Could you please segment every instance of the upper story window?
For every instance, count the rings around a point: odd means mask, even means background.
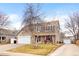
[[[59,28],[55,28],[59,26],[49,24],[49,25],[44,26],[43,24],[43,26],[39,25],[37,27],[37,24],[34,28],[34,31],[37,32],[56,32],[54,31],[58,29]]]
[[[35,26],[34,28],[34,32],[40,32],[41,30],[41,26]]]
[[[41,26],[38,26],[37,31],[37,32],[41,32]]]
[[[52,31],[55,32],[55,25],[52,26]]]
[[[41,32],[45,32],[45,26],[41,26]]]
[[[51,25],[47,25],[46,29],[47,27],[46,31],[48,32],[51,32],[52,30],[52,29]]]

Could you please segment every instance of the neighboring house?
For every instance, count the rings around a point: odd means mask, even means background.
[[[71,35],[68,35],[67,37],[66,35],[63,41],[66,45],[67,44],[73,43],[74,39],[75,38]]]
[[[17,43],[14,41],[18,41],[14,38],[16,38],[17,31],[15,31],[3,28],[0,28],[0,44],[6,44],[13,43]]]
[[[65,38],[65,33],[64,32],[60,32],[60,39],[61,39],[60,43],[63,43],[63,41]]]
[[[61,41],[60,36],[60,28],[59,21],[57,19],[56,21],[46,22],[35,24],[32,25],[33,29],[32,34],[30,31],[28,26],[26,26],[26,27],[21,29],[21,30],[18,34],[18,41],[19,41],[21,37],[22,40],[22,37],[28,37],[29,40],[31,40],[31,43],[49,43],[47,42],[52,43],[59,43]],[[20,38],[19,39],[19,37],[20,37]],[[27,40],[27,39],[26,38],[26,40]]]

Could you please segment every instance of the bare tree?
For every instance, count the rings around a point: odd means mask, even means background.
[[[2,13],[0,13],[0,26],[5,26],[9,24],[8,17],[6,14]]]
[[[72,16],[68,16],[70,17],[66,20],[66,22],[65,26],[74,37],[74,39],[79,39],[78,37],[79,35],[79,13],[77,11],[75,14],[74,12]],[[68,21],[67,22],[67,20],[68,20]]]
[[[77,28],[76,27],[77,31],[76,36],[78,40],[79,38],[79,12],[75,12],[77,13],[74,13],[75,23],[76,21],[76,26]]]
[[[22,23],[22,25],[27,25],[36,23],[42,21],[41,19],[41,15],[42,15],[40,11],[40,7],[39,6],[41,5],[37,4],[26,4],[26,8],[24,14],[24,19]]]
[[[26,8],[24,14],[24,19],[22,23],[22,25],[24,25],[23,29],[24,27],[25,29],[28,25],[28,27],[31,33],[31,35],[34,29],[33,25],[36,24],[40,23],[41,21],[42,23],[42,14],[40,10],[39,4],[26,4]],[[37,40],[38,40],[37,38],[36,43],[37,45]],[[36,36],[38,37],[38,35]]]

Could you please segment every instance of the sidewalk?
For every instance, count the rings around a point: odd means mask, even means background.
[[[37,55],[31,54],[19,53],[10,52],[4,51],[5,52],[0,52],[0,56],[40,56],[42,55]]]

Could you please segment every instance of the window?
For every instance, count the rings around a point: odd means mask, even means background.
[[[41,41],[40,36],[35,36],[35,40],[36,42],[40,42]]]
[[[50,24],[48,27],[48,31],[50,31],[51,33],[52,29],[51,25]]]
[[[45,26],[41,26],[41,32],[45,32]]]
[[[55,26],[52,26],[52,30],[54,33],[55,29]]]
[[[2,37],[2,40],[5,40],[6,38],[7,37]]]
[[[41,30],[41,26],[38,26],[37,32],[40,32]]]
[[[16,44],[16,40],[14,40],[14,44]]]
[[[34,30],[36,33],[38,29],[37,30],[37,26],[36,27],[35,25]]]
[[[46,30],[46,32],[51,32],[52,30],[52,25],[48,24],[50,25],[47,25]]]

